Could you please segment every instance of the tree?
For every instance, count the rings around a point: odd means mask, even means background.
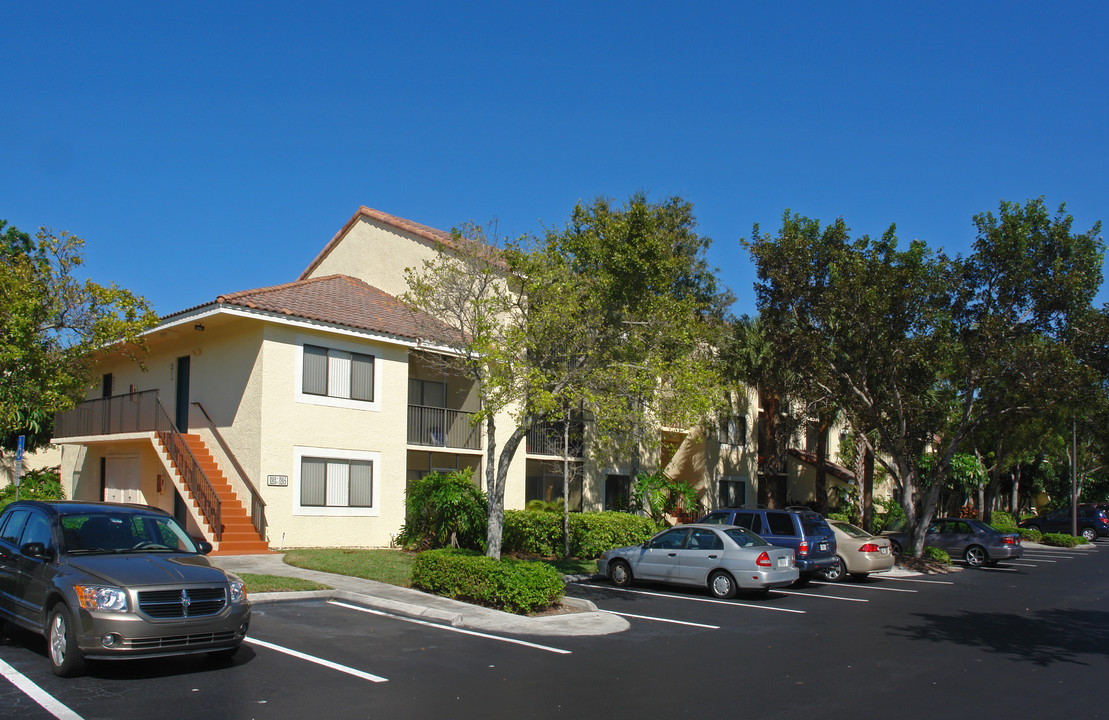
[[[158,321],[147,300],[113,284],[105,286],[75,277],[83,263],[83,240],[64,231],[57,235],[42,227],[34,238],[0,220],[0,351],[0,445],[12,449],[19,434],[26,435],[28,451],[46,444],[52,435],[53,413],[71,408],[93,383],[92,362],[94,353],[111,348],[136,361],[144,350],[141,334]]]
[[[486,436],[486,484],[489,501],[486,554],[499,558],[503,527],[504,491],[510,464],[530,429],[546,422],[564,421],[575,408],[584,408],[592,420],[594,443],[619,442],[642,424],[643,414],[703,417],[704,398],[719,398],[710,379],[714,367],[708,333],[726,303],[702,257],[708,241],[692,232],[695,223],[689,204],[674,198],[656,205],[637,194],[621,210],[602,199],[588,207],[578,204],[566,229],[548,231],[543,238],[519,238],[494,249],[480,228],[467,226],[432,260],[408,273],[409,289],[404,299],[413,307],[439,319],[452,330],[453,338],[444,341],[479,388]],[[499,448],[497,417],[511,417],[511,428]]]
[[[793,356],[797,371],[828,393],[842,407],[892,478],[918,554],[955,454],[982,420],[1075,401],[1077,388],[1090,384],[1067,338],[1087,311],[1101,280],[1102,243],[1097,239],[1098,225],[1085,234],[1074,234],[1063,207],[1051,218],[1039,199],[1022,206],[1003,202],[998,219],[988,213],[975,217],[978,234],[971,257],[951,259],[916,240],[901,251],[893,226],[879,239],[852,239],[842,218],[823,229],[818,222],[786,212],[778,236],[760,235],[757,227],[747,246],[757,264],[759,306],[776,350]],[[926,452],[934,456],[928,473],[921,473],[920,460]]]

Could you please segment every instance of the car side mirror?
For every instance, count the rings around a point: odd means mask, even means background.
[[[650,545],[650,541],[649,540],[642,543],[641,547],[644,549],[649,549]]]
[[[213,549],[213,545],[209,542],[205,540],[196,539],[198,540],[194,540],[200,554],[205,555],[209,554]]]
[[[52,548],[47,548],[43,542],[29,542],[20,547],[20,551],[23,555],[44,560],[52,559],[54,554]]]

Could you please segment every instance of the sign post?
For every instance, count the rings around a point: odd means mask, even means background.
[[[19,493],[22,470],[22,463],[25,445],[25,435],[18,435],[17,448],[15,474],[15,485],[16,489],[15,498],[17,501],[19,498]]]

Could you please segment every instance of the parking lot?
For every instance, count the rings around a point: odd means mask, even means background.
[[[16,718],[78,717],[83,718],[218,717],[238,718],[457,717],[663,716],[726,712],[741,716],[794,718],[811,711],[826,717],[932,717],[987,708],[994,713],[1056,717],[1073,711],[1087,717],[1105,716],[1099,690],[1109,666],[1109,541],[1088,550],[1028,549],[1020,560],[938,576],[872,577],[863,582],[819,583],[777,590],[764,597],[717,601],[703,591],[643,585],[620,590],[601,580],[570,585],[568,594],[593,601],[601,612],[617,613],[631,624],[626,632],[603,636],[572,637],[511,635],[454,628],[345,601],[310,600],[256,605],[249,644],[230,662],[216,663],[202,657],[91,665],[89,676],[66,681],[52,676],[41,638],[10,630],[0,647],[0,716]]]

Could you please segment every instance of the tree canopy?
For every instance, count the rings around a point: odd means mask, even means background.
[[[136,360],[142,352],[142,332],[158,320],[146,300],[112,283],[106,286],[77,277],[83,262],[83,240],[65,231],[57,235],[43,227],[32,237],[0,220],[0,359],[0,443],[7,448],[14,448],[17,435],[26,435],[29,451],[50,441],[54,413],[69,408],[82,397],[92,383],[92,353],[111,347]]]
[[[745,243],[755,261],[759,279],[756,285],[760,314],[776,353],[792,358],[794,369],[845,410],[852,424],[873,440],[876,457],[891,475],[919,551],[945,477],[961,445],[984,419],[1065,406],[1072,408],[1097,385],[1097,375],[1083,359],[1078,338],[1101,280],[1102,245],[1097,224],[1086,233],[1075,233],[1062,205],[1053,217],[1039,198],[1022,205],[1002,202],[998,216],[987,213],[974,217],[978,233],[970,256],[951,258],[915,240],[902,250],[892,226],[878,239],[852,238],[842,218],[823,228],[818,221],[786,212],[777,235],[761,234],[758,227]],[[920,459],[927,453],[936,456],[923,474]]]

